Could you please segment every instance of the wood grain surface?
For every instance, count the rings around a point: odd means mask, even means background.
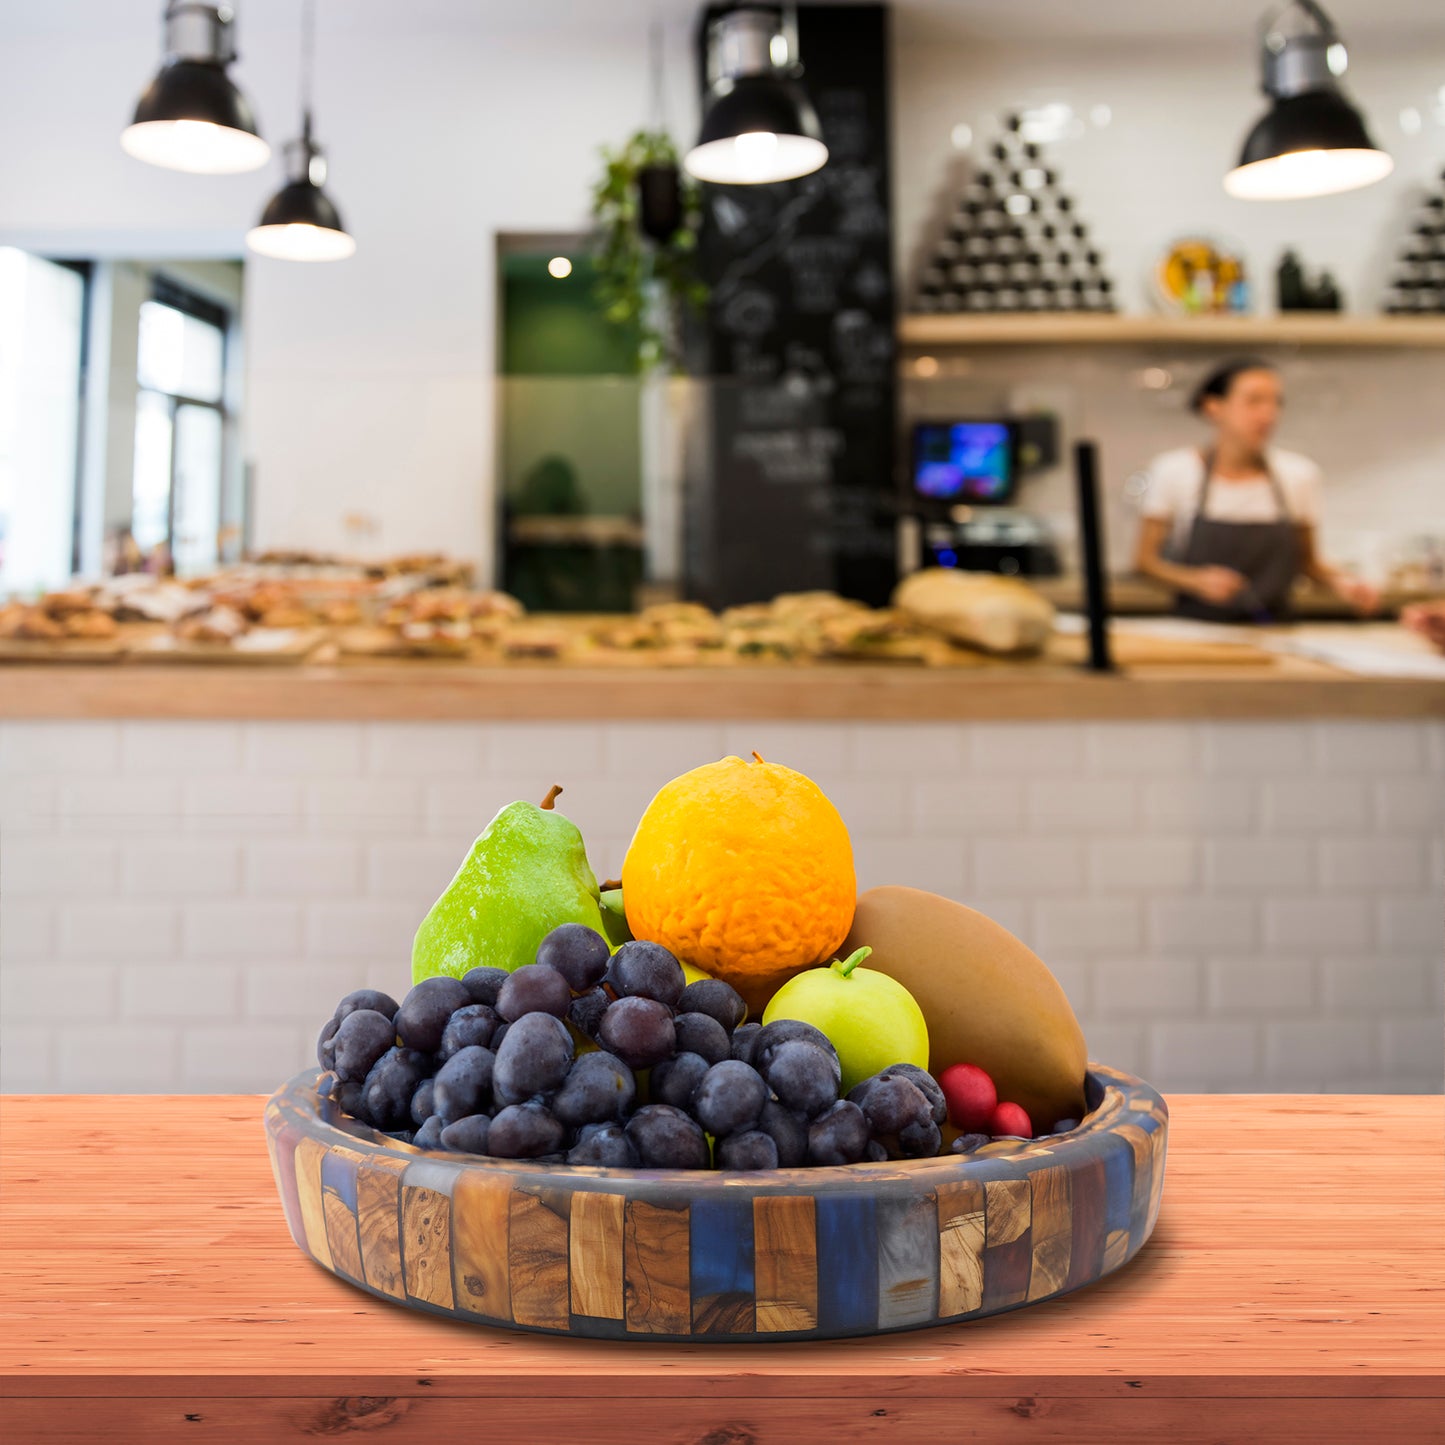
[[[760,665],[730,669],[615,670],[536,663],[497,668],[428,661],[276,668],[8,665],[0,693],[0,718],[137,718],[339,720],[646,719],[758,720],[767,718],[896,720],[1385,717],[1445,717],[1445,683],[1427,680],[1354,677],[1303,658],[1283,657],[1274,666],[1142,666],[1107,677],[1051,662],[985,661],[978,666],[936,670],[869,665]]]
[[[465,1429],[506,1445],[572,1437],[607,1445],[651,1439],[760,1445],[867,1438],[1052,1442],[1165,1438],[1173,1445],[1266,1438],[1289,1445],[1438,1440],[1445,1411],[1445,1255],[1445,1201],[1440,1172],[1445,1099],[1421,1096],[1170,1096],[1168,1182],[1154,1235],[1135,1260],[1098,1284],[1003,1315],[902,1335],[804,1344],[648,1344],[519,1334],[417,1313],[364,1294],[306,1259],[288,1235],[262,1138],[262,1097],[0,1097],[0,1369],[7,1440],[162,1444],[227,1439],[297,1442],[355,1433],[402,1445]],[[787,1297],[805,1292],[784,1221],[766,1221]],[[941,1230],[978,1212],[961,1196],[938,1202]],[[844,1307],[847,1290],[817,1278],[818,1309]],[[368,1191],[385,1191],[384,1173],[358,1171],[358,1219]],[[1105,1218],[1105,1247],[1130,1221]],[[1032,1220],[1017,1203],[1015,1247]],[[819,1231],[848,1226],[821,1213]]]

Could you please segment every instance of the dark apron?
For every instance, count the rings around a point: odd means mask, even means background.
[[[1194,517],[1184,543],[1173,559],[1185,566],[1226,566],[1244,575],[1247,585],[1226,604],[1216,604],[1187,593],[1176,594],[1175,610],[1178,615],[1209,621],[1266,623],[1282,620],[1288,616],[1290,591],[1298,571],[1300,556],[1299,538],[1278,479],[1266,463],[1265,472],[1278,505],[1279,518],[1266,522],[1244,522],[1210,519],[1204,513],[1215,462],[1213,451],[1204,454],[1204,476]]]

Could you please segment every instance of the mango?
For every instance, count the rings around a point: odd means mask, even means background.
[[[1058,1119],[1085,1115],[1084,1086],[1088,1057],[1084,1037],[1064,991],[1045,964],[1017,938],[984,914],[947,898],[905,886],[881,886],[862,893],[842,954],[866,945],[873,950],[868,964],[903,984],[922,1008],[930,1042],[929,1071],[936,1075],[953,1063],[970,1062],[984,1069],[996,1083],[999,1100],[1011,1100],[1026,1109],[1036,1133],[1046,1132]]]

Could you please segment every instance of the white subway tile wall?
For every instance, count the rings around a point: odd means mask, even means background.
[[[407,988],[410,935],[480,829],[502,803],[564,784],[562,807],[584,830],[598,878],[617,875],[636,819],[662,781],[699,761],[752,750],[810,773],[841,807],[853,835],[861,887],[899,881],[948,893],[1000,919],[1050,962],[1080,1016],[1092,1054],[1174,1091],[1439,1092],[1445,1057],[1445,723],[1421,721],[900,724],[858,723],[368,723],[0,722],[0,1087],[7,1091],[267,1091],[310,1062],[316,1033],[335,1000],[353,987]]]

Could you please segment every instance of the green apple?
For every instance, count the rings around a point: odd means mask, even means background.
[[[841,1095],[845,1095],[859,1082],[896,1063],[909,1063],[928,1068],[929,1042],[924,1014],[910,992],[887,973],[858,966],[873,951],[865,945],[845,959],[799,973],[782,985],[768,1003],[761,1018],[764,1024],[783,1018],[802,1020],[821,1030],[835,1046],[842,1067]]]

